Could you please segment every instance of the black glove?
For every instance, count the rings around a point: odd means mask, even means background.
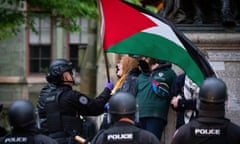
[[[143,60],[139,60],[139,65],[141,69],[141,71],[145,73],[149,73],[150,72],[150,68],[147,62]]]

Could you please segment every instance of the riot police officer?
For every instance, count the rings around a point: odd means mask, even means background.
[[[9,135],[5,136],[2,141],[1,143],[4,144],[57,144],[57,142],[51,138],[47,136],[40,134],[37,133],[35,115],[35,111],[33,106],[32,103],[26,100],[17,100],[9,107],[8,114],[9,123],[11,127],[13,127]]]
[[[88,115],[95,116],[102,114],[104,111],[104,106],[110,97],[110,94],[113,87],[113,82],[106,82],[105,88],[101,94],[96,98],[92,99],[81,93],[72,89],[74,82],[72,71],[72,63],[64,59],[55,59],[50,65],[46,78],[49,83],[43,88],[41,92],[38,100],[37,109],[39,116],[40,122],[39,127],[47,134],[51,137],[57,140],[60,144],[71,143],[71,136],[77,135],[81,135],[82,127],[82,122],[79,115],[88,116]]]
[[[129,93],[123,92],[118,92],[110,98],[109,103],[109,108],[108,112],[109,116],[109,121],[112,125],[110,128],[99,131],[97,135],[94,137],[91,143],[94,144],[112,143],[123,144],[131,144],[135,143],[140,144],[158,144],[160,143],[157,137],[150,132],[147,131],[139,128],[134,125],[134,121],[136,117],[137,109],[136,101],[134,96]]]
[[[4,127],[0,126],[0,137],[2,137],[6,135],[7,133],[6,129]],[[0,115],[2,114],[3,106],[3,104],[0,104]],[[3,116],[0,116],[1,117]],[[1,120],[1,119],[0,118],[0,120]]]
[[[221,79],[215,78],[209,78],[205,80],[200,88],[199,97],[200,101],[198,106],[199,114],[197,118],[189,123],[181,127],[176,131],[171,144],[187,144],[185,143],[197,144],[201,143],[208,144],[236,144],[240,142],[240,127],[233,123],[229,120],[225,118],[225,101],[227,98],[227,88],[225,84]]]

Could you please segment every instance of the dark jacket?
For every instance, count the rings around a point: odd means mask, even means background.
[[[105,88],[104,90],[99,96],[94,99],[92,99],[81,93],[72,89],[72,87],[67,85],[55,85],[49,84],[43,88],[39,97],[38,103],[37,107],[41,123],[41,129],[47,134],[51,135],[51,137],[64,137],[68,137],[74,133],[81,134],[82,125],[81,123],[80,116],[96,116],[102,114],[104,111],[104,106],[110,97],[111,89]],[[54,105],[47,101],[53,96],[57,96],[54,99]],[[64,132],[64,134],[55,134],[58,132]]]
[[[41,90],[39,95],[37,104],[36,108],[37,114],[37,127],[40,129],[41,133],[48,134],[47,126],[46,121],[47,123],[46,118],[46,108],[45,110],[46,104],[45,100],[53,90],[56,90],[56,85],[49,83],[45,85]]]
[[[139,118],[147,117],[151,117],[160,118],[166,121],[167,119],[168,112],[170,100],[170,88],[172,83],[176,76],[175,72],[172,70],[170,65],[165,65],[167,66],[160,67],[154,70],[151,75],[147,73],[141,73],[138,77],[136,83],[137,93],[136,97],[139,108]],[[156,89],[156,91],[154,91],[153,84]],[[160,88],[162,89],[157,89]]]
[[[139,69],[137,68],[135,68],[131,70],[128,74],[122,85],[118,90],[118,91],[131,93],[132,95],[136,96],[136,85],[135,87],[136,83],[136,80],[140,73],[141,73]]]
[[[136,80],[139,75],[142,72],[137,68],[135,68],[131,70],[128,74],[126,78],[121,86],[117,91],[118,92],[126,92],[130,93],[134,96],[136,96]],[[103,120],[100,126],[100,129],[105,129],[109,127],[110,125],[107,121],[107,114],[105,113],[103,117]],[[106,106],[106,113],[108,109]]]
[[[63,93],[62,93],[60,98],[59,101],[60,108],[63,115],[74,116],[76,116],[76,112],[77,113],[84,116],[87,115],[92,116],[96,116],[102,114],[104,111],[104,106],[110,97],[110,94],[111,90],[107,88],[105,88],[103,92],[97,97],[94,99],[92,99],[81,93],[77,91],[72,90],[71,86],[63,85],[58,88],[63,89]]]
[[[230,120],[223,118],[200,117],[198,118],[193,120],[188,123],[188,124],[184,125],[177,130],[173,138],[172,143],[173,144],[203,144],[201,143],[208,144],[239,144],[240,140],[240,127],[230,122]]]
[[[196,108],[196,99],[187,99],[184,97],[183,86],[184,88],[185,77],[186,75],[184,74],[182,74],[178,76],[174,81],[171,88],[171,93],[172,97],[180,95],[181,97],[182,95],[182,99],[179,99],[178,103],[178,107],[177,108],[171,107],[177,112],[176,129],[185,124],[184,120],[184,116],[185,110],[192,110],[197,111]],[[193,116],[192,118],[194,118]]]
[[[105,130],[101,130],[94,138],[91,143],[92,144],[108,144],[112,143],[123,144],[131,144],[135,143],[140,144],[158,144],[160,143],[156,136],[149,132],[145,130],[138,128],[132,124],[127,122],[118,122],[109,128]]]
[[[41,90],[38,98],[37,106],[38,114],[40,118],[45,118],[46,116],[46,112],[45,108],[46,104],[45,101],[46,97],[48,97],[50,93],[51,92],[57,88],[56,85],[50,83],[46,84]]]
[[[9,134],[4,137],[1,141],[1,144],[59,144],[55,140],[47,136],[40,134],[38,134],[36,129],[33,127],[25,129],[13,129],[13,131]]]

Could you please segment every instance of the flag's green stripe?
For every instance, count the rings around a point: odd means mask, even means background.
[[[125,54],[135,54],[147,56],[164,60],[169,61],[177,65],[184,70],[189,77],[196,83],[199,85],[201,84],[204,78],[204,77],[200,69],[188,53],[181,47],[177,45],[173,42],[159,35],[152,34],[144,32],[140,32],[116,44],[107,49],[107,52],[111,52]]]

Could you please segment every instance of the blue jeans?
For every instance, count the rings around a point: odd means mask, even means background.
[[[166,125],[166,121],[160,118],[150,117],[143,117],[145,118],[140,118],[140,124],[141,128],[142,128],[153,133],[159,140],[160,142],[161,140],[162,133]]]

